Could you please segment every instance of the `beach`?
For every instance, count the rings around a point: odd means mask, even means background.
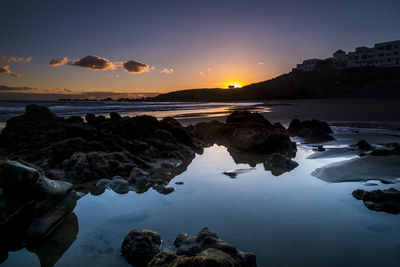
[[[50,262],[58,266],[85,265],[118,266],[129,266],[120,253],[120,246],[124,236],[133,228],[146,228],[158,232],[163,238],[162,248],[167,249],[180,231],[194,235],[204,227],[208,227],[223,239],[239,249],[256,255],[258,266],[337,266],[341,265],[364,266],[395,266],[400,263],[399,252],[400,217],[391,213],[374,211],[365,207],[362,202],[352,196],[352,192],[358,189],[371,190],[394,188],[399,189],[400,163],[398,155],[392,155],[389,161],[383,156],[359,156],[361,152],[356,145],[359,140],[363,139],[376,149],[390,149],[386,144],[400,142],[399,116],[400,112],[395,100],[286,100],[265,103],[261,110],[262,115],[273,123],[280,122],[287,128],[292,119],[316,119],[328,122],[332,129],[332,140],[320,142],[306,141],[299,137],[290,137],[297,145],[297,152],[293,160],[298,166],[283,171],[270,166],[266,160],[258,154],[241,152],[226,145],[213,145],[205,147],[203,153],[198,153],[177,173],[167,174],[168,187],[175,188],[171,193],[163,194],[152,187],[143,192],[129,191],[121,194],[111,188],[90,193],[76,189],[80,195],[73,213],[74,217],[67,219],[40,247],[9,251],[8,258],[2,266],[36,266]],[[213,120],[224,121],[228,117],[217,112],[209,111],[210,116],[176,117],[183,126]],[[376,165],[359,172],[352,172],[361,165],[347,165],[356,159],[368,160]],[[387,166],[383,169],[394,168],[389,172],[382,172],[382,166]],[[319,145],[327,151],[316,151]],[[334,168],[334,164],[341,164],[338,171]],[[232,177],[223,172],[238,174]],[[338,178],[338,173],[343,174],[343,179]]]

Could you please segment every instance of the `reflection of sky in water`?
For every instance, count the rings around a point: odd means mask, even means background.
[[[259,266],[400,266],[400,216],[370,211],[350,195],[353,190],[366,187],[360,183],[347,183],[329,184],[309,175],[313,169],[341,159],[306,159],[312,152],[306,147],[300,148],[296,158],[300,166],[290,172],[277,177],[264,170],[262,164],[258,164],[255,170],[241,174],[234,180],[220,173],[232,169],[249,167],[244,164],[236,165],[224,147],[215,146],[205,150],[204,154],[196,157],[186,172],[174,178],[170,184],[177,189],[171,195],[162,195],[153,190],[139,195],[133,192],[121,196],[109,190],[99,196],[86,196],[80,199],[75,210],[79,221],[79,233],[77,239],[55,266],[123,266],[127,265],[119,253],[121,243],[124,236],[132,229],[141,227],[151,229],[160,233],[165,246],[170,246],[180,231],[195,234],[206,226],[217,233],[221,238],[243,250],[257,254]],[[10,258],[5,262],[5,266],[32,266],[39,263],[34,255],[23,250],[18,252],[10,253]],[[175,181],[183,181],[185,185],[174,185]]]

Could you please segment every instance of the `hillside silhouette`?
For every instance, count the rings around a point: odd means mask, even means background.
[[[382,68],[372,67],[356,68],[336,69],[330,68],[331,64],[327,59],[318,64],[314,71],[307,72],[295,71],[281,75],[275,78],[265,81],[248,85],[237,89],[222,89],[218,88],[208,89],[192,89],[176,91],[156,96],[157,97],[147,98],[148,101],[187,101],[191,102],[202,101],[206,102],[211,101],[265,100],[279,99],[320,98],[343,98],[366,97],[400,97],[400,68]]]

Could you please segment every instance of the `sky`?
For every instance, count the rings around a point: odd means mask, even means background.
[[[266,80],[288,72],[302,59],[313,58],[327,58],[338,49],[350,51],[359,46],[371,46],[375,43],[400,39],[400,0],[328,1],[273,1],[197,0],[99,1],[37,1],[1,0],[2,29],[0,33],[0,101],[5,92],[85,94],[89,92],[111,92],[125,96],[143,95],[192,88],[225,88],[230,84],[243,85]]]

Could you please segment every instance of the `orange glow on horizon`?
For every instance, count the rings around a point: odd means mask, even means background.
[[[232,80],[230,81],[223,86],[223,88],[227,88],[226,89],[231,87],[232,85],[235,88],[240,88],[245,84],[241,81],[236,80]]]

